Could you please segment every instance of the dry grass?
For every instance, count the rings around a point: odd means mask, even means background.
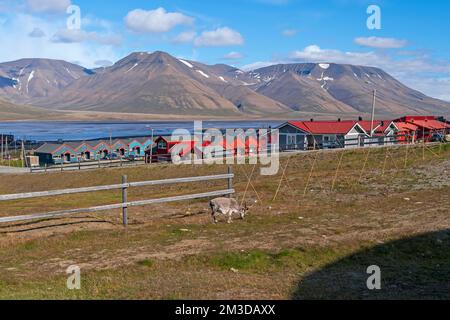
[[[444,230],[449,229],[450,189],[450,145],[426,148],[397,148],[372,150],[367,158],[367,150],[295,155],[282,158],[282,169],[287,165],[277,199],[273,199],[279,185],[283,170],[277,176],[265,177],[255,174],[252,180],[257,195],[251,187],[246,194],[247,201],[254,204],[247,220],[227,224],[211,225],[206,200],[130,209],[131,226],[125,231],[120,224],[120,211],[102,214],[0,226],[0,298],[50,298],[65,299],[74,298],[177,299],[181,298],[240,299],[332,298],[379,298],[418,297],[425,295],[419,288],[397,287],[372,297],[368,291],[356,291],[329,282],[343,274],[359,274],[352,281],[365,284],[365,270],[355,266],[365,265],[380,256],[374,248],[381,246],[395,266],[419,261],[417,282],[435,283],[428,298],[449,298],[450,290],[444,291],[440,285],[449,273],[440,274],[436,266],[450,262],[450,252],[442,250],[448,242]],[[29,175],[1,175],[0,194],[119,183],[122,174],[127,174],[130,181],[222,173],[227,170],[224,166],[159,166]],[[120,192],[101,192],[93,194],[0,203],[1,216],[114,203],[120,201]],[[130,190],[130,200],[220,189],[226,184],[222,181],[203,184],[176,185],[168,187]],[[66,268],[74,263],[82,268],[82,290],[73,292],[66,289]],[[252,166],[234,166],[239,200],[243,197]],[[428,233],[436,241],[434,232],[443,247],[429,244],[428,240],[413,241],[391,246],[389,242]],[[342,154],[341,167],[337,165]],[[391,273],[388,279],[397,279]],[[357,254],[370,252],[362,257]],[[325,277],[323,270],[329,271]]]

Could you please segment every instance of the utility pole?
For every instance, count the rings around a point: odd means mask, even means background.
[[[21,153],[22,163],[22,167],[25,168],[26,166],[26,162],[25,147],[23,139],[22,141],[22,148]]]
[[[370,137],[374,136],[373,135],[374,126],[375,116],[376,99],[376,95],[377,91],[378,90],[374,89],[373,94],[372,115],[371,118],[371,126]]]
[[[154,137],[154,130],[152,127],[151,132],[152,132],[151,139],[150,154],[150,156],[149,163],[152,164],[153,151]]]

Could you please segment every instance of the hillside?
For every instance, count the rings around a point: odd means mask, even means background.
[[[417,91],[407,87],[379,68],[349,65],[304,63],[298,64],[276,65],[255,70],[249,73],[253,80],[253,89],[257,92],[279,101],[295,110],[302,111],[312,111],[331,112],[335,111],[348,112],[370,112],[372,107],[373,91],[377,89],[377,112],[389,115],[420,114],[450,114],[450,103],[431,98]]]
[[[431,98],[404,85],[384,71],[373,67],[320,63],[279,64],[247,72],[225,64],[207,65],[202,63],[176,58],[164,52],[157,51],[152,53],[142,52],[133,53],[109,67],[90,70],[64,61],[43,59],[26,59],[0,64],[0,96],[14,103],[32,105],[53,110],[111,113],[148,114],[173,116],[252,117],[258,116],[285,117],[309,116],[314,114],[352,116],[370,114],[372,106],[373,92],[377,91],[377,114],[388,116],[416,114],[450,115],[450,103]]]
[[[28,106],[17,105],[0,98],[0,120],[19,120],[38,119],[50,117],[50,113],[46,110]]]

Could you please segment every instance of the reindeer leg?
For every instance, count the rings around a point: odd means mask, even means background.
[[[230,210],[228,213],[228,219],[227,223],[230,224],[232,223],[232,213]]]
[[[212,212],[211,213],[211,214],[213,221],[214,224],[217,224],[216,210],[215,212],[214,208],[211,207]]]

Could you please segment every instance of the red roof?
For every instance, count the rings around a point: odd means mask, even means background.
[[[372,124],[372,122],[367,120],[363,121],[358,121],[358,123],[365,131],[370,132]],[[375,120],[373,124],[373,128],[374,130],[378,128],[381,124],[381,121]]]
[[[350,121],[321,121],[313,122],[299,121],[295,121],[287,122],[291,125],[309,133],[314,134],[347,134],[359,121],[354,121],[348,120]],[[369,130],[370,132],[370,125]]]
[[[406,116],[399,119],[394,120],[394,121],[403,122],[410,122],[420,120],[434,120],[437,118],[433,116]]]
[[[415,125],[410,123],[404,122],[395,122],[400,131],[417,131],[418,127],[418,126]]]
[[[415,120],[410,122],[417,126],[427,129],[432,130],[442,130],[450,127],[448,124],[435,120]]]

